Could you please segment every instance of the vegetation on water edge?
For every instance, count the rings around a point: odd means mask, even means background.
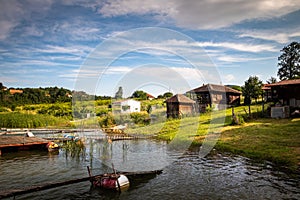
[[[8,113],[0,113],[0,127],[11,128],[31,128],[46,127],[51,126],[68,127],[72,126],[68,118],[64,117],[55,117],[50,115],[42,114],[30,114],[15,112],[10,112]]]

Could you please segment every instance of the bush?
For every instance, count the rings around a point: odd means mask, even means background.
[[[232,121],[231,125],[240,125],[244,123],[245,121],[243,116],[241,115],[235,115],[232,117]]]
[[[0,112],[9,112],[11,110],[8,108],[0,106]]]
[[[150,118],[149,114],[145,111],[143,112],[135,112],[130,114],[131,119],[132,119],[135,124],[146,125],[150,124],[151,119]]]
[[[98,118],[98,122],[101,128],[102,127],[111,127],[115,125],[116,123],[116,122],[112,114],[113,113],[108,113],[108,114],[102,117],[100,117]]]

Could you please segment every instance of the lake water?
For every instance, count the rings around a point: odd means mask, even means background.
[[[102,173],[112,172],[111,165],[112,162],[117,170],[132,171],[163,169],[163,174],[135,182],[128,190],[121,193],[104,191],[99,189],[91,188],[89,181],[18,196],[15,199],[112,199],[227,199],[300,199],[300,182],[299,175],[290,175],[274,170],[270,163],[255,163],[245,157],[214,153],[204,158],[200,157],[197,151],[178,152],[169,148],[167,143],[151,140],[117,141],[111,142],[96,140],[96,133],[85,133],[85,150],[75,153],[61,149],[57,155],[46,152],[26,152],[10,153],[0,157],[0,191],[15,189],[36,185],[41,185],[47,182],[59,182],[88,176],[87,166],[90,166],[94,175]]]

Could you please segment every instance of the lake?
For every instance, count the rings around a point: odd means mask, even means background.
[[[87,165],[91,168],[93,175],[112,172],[112,162],[117,170],[126,171],[138,171],[162,169],[164,173],[132,183],[129,189],[120,193],[105,191],[90,187],[90,182],[84,182],[18,196],[15,199],[142,199],[257,199],[300,199],[300,187],[299,175],[291,175],[274,169],[271,163],[256,163],[249,159],[224,153],[213,152],[204,158],[199,155],[198,151],[178,152],[170,147],[166,142],[151,140],[128,140],[108,142],[97,139],[97,133],[87,133],[79,135],[84,138],[85,148],[82,152],[74,152],[61,149],[58,154],[44,152],[30,151],[4,154],[0,158],[0,191],[8,190],[43,184],[47,182],[59,182],[88,176]]]

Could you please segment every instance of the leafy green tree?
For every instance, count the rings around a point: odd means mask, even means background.
[[[118,90],[115,95],[116,100],[117,99],[121,99],[123,95],[123,88],[120,86]]]
[[[163,98],[169,98],[173,96],[173,93],[169,92],[167,92],[163,94]]]
[[[296,42],[293,42],[286,46],[281,50],[282,54],[278,57],[278,64],[279,68],[278,70],[278,74],[277,74],[280,80],[283,80],[296,79],[300,78],[300,43]]]
[[[249,115],[251,115],[251,109],[250,107],[253,97],[257,103],[258,96],[262,95],[262,81],[256,76],[250,76],[248,80],[246,81],[244,86],[242,86],[242,93],[245,98],[244,100],[244,104],[249,106]]]
[[[234,89],[238,91],[242,91],[242,90],[241,86],[235,85],[233,85],[228,87],[232,87],[230,88]]]
[[[276,83],[277,81],[278,80],[274,77],[271,77],[271,78],[267,80],[268,85],[269,84]]]
[[[136,98],[142,100],[147,100],[147,93],[141,90],[138,90],[134,92],[131,97],[134,98]]]

